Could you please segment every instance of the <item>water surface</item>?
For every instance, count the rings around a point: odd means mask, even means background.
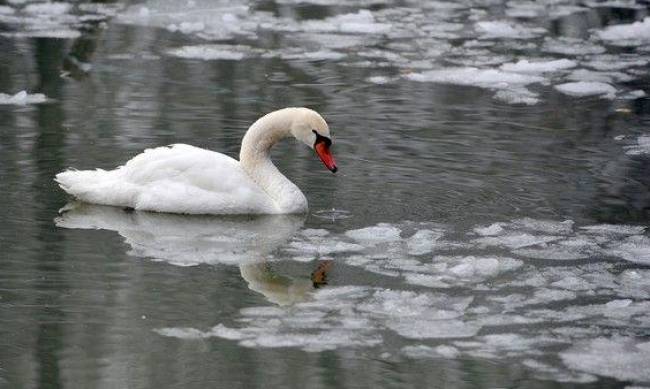
[[[616,387],[650,384],[650,318],[649,157],[647,79],[650,45],[644,19],[648,12],[645,2],[421,2],[352,1],[254,2],[43,3],[10,2],[0,6],[0,93],[8,94],[0,100],[0,219],[0,387],[225,387],[457,387]],[[71,200],[53,183],[53,175],[67,168],[113,168],[148,147],[184,142],[236,156],[245,129],[263,113],[286,106],[307,106],[320,111],[331,125],[339,173],[330,175],[309,149],[294,141],[281,144],[272,153],[277,164],[306,194],[311,210],[305,217],[228,217],[159,215],[72,203],[62,215],[58,213]],[[606,84],[615,91],[574,97],[556,87],[578,81]],[[619,38],[606,26],[639,24],[637,38]],[[526,69],[524,61],[546,63],[547,71]]]

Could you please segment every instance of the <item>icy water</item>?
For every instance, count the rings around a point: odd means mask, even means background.
[[[650,386],[650,108],[649,104],[650,20],[646,2],[638,1],[374,1],[285,0],[252,2],[180,1],[40,3],[11,0],[0,3],[0,317],[0,388],[288,388],[392,387],[407,388],[613,388]],[[284,106],[307,106],[318,110],[329,121],[340,171],[332,176],[309,150],[296,142],[283,143],[273,153],[278,166],[307,194],[311,211],[304,217],[196,217],[153,214],[73,203],[53,182],[53,175],[67,168],[113,168],[148,147],[184,142],[236,156],[243,132],[259,115]]]

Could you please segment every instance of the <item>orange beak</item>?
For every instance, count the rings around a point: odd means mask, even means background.
[[[320,138],[315,142],[314,148],[317,154],[321,160],[328,169],[334,173],[337,171],[336,163],[330,151],[330,143],[325,140],[326,138]]]

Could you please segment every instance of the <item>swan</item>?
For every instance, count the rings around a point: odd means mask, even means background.
[[[265,115],[250,126],[242,139],[239,161],[220,153],[184,144],[178,144],[148,149],[114,170],[67,170],[56,175],[55,180],[64,191],[82,202],[131,208],[136,210],[188,214],[284,214],[303,213],[307,211],[307,199],[297,186],[287,178],[275,167],[270,158],[270,148],[281,139],[292,136],[313,149],[327,168],[334,173],[338,170],[330,149],[332,142],[327,122],[316,112],[307,108],[284,108]]]

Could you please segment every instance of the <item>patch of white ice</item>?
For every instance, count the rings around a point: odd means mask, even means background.
[[[30,94],[23,90],[13,95],[8,94],[0,93],[0,105],[21,105],[36,104],[43,103],[47,101],[47,97],[43,94],[40,93]]]
[[[642,21],[635,22],[631,24],[626,24],[609,26],[602,30],[596,32],[597,37],[607,42],[607,43],[619,46],[639,46],[650,42],[650,17],[647,17]]]
[[[584,230],[590,233],[598,234],[611,235],[639,235],[644,233],[647,227],[643,226],[625,225],[603,224],[599,224],[597,225],[593,225],[580,227],[581,230]]]
[[[572,82],[556,85],[555,89],[564,94],[576,97],[595,96],[599,96],[610,99],[614,99],[617,89],[611,85],[606,83],[600,82],[578,81],[580,82]]]
[[[476,24],[476,30],[481,34],[480,39],[496,39],[500,38],[515,39],[528,39],[536,37],[546,33],[546,29],[538,27],[527,27],[507,21],[482,21],[477,23]]]
[[[215,44],[213,45],[202,45],[186,46],[170,50],[167,53],[173,56],[189,59],[214,60],[240,60],[246,57],[253,49],[247,46],[219,45]]]
[[[420,73],[413,73],[406,75],[407,79],[420,82],[430,82],[481,87],[504,92],[497,97],[507,102],[530,104],[536,102],[536,95],[524,88],[528,84],[545,82],[544,78],[537,75],[529,75],[507,72],[495,69],[481,69],[473,67],[458,67],[427,71]]]
[[[60,2],[44,2],[42,3],[37,3],[29,4],[23,8],[23,12],[32,14],[45,15],[61,15],[67,13],[71,9],[72,5],[68,3]]]
[[[615,336],[610,338],[601,337],[596,339],[583,341],[569,350],[560,353],[560,357],[567,366],[573,369],[602,376],[606,376],[625,381],[649,382],[650,380],[650,343],[646,339],[621,336]]]
[[[505,71],[519,73],[527,73],[532,74],[539,73],[554,72],[572,68],[578,65],[576,62],[568,59],[560,59],[556,60],[545,60],[535,61],[521,60],[515,63],[507,63],[502,65],[500,69]]]
[[[380,223],[376,226],[359,229],[355,230],[347,231],[345,235],[364,245],[374,245],[384,243],[389,243],[399,241],[401,230],[398,228],[389,224]]]
[[[434,348],[424,345],[419,345],[415,346],[407,346],[402,348],[401,352],[405,355],[410,358],[418,359],[425,358],[439,358],[454,359],[460,356],[460,351],[456,348],[452,346],[445,345],[441,345]]]
[[[637,138],[637,144],[623,147],[626,149],[626,154],[631,155],[639,155],[650,154],[650,135],[642,135]]]

